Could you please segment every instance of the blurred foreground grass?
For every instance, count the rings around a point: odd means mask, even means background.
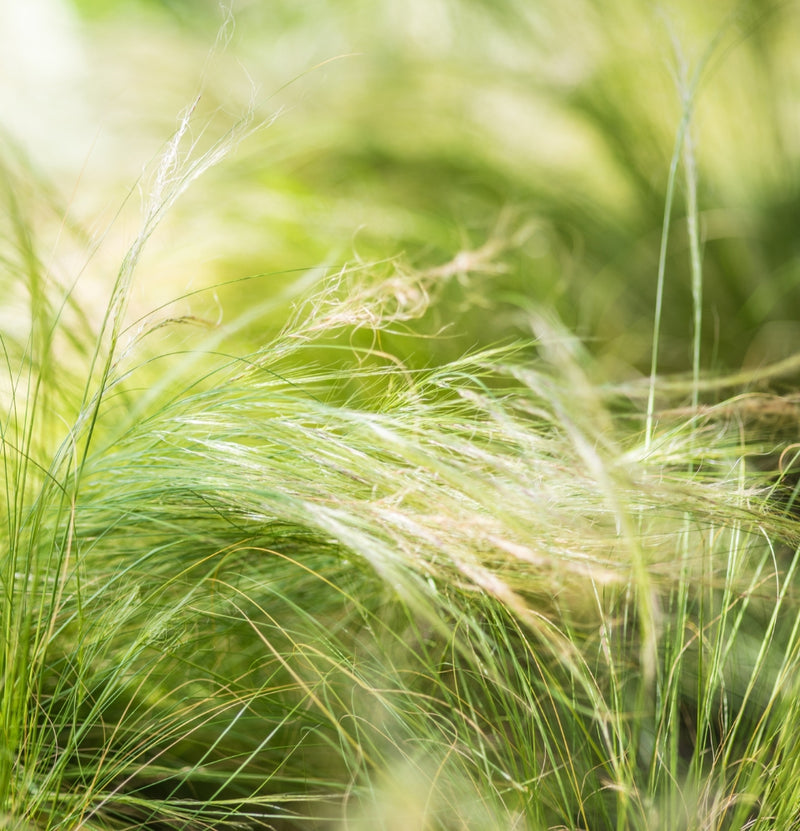
[[[71,38],[61,71],[16,76],[29,101],[58,88],[61,108],[9,113],[3,150],[2,317],[3,530],[0,827],[19,829],[385,828],[389,829],[791,829],[800,821],[796,749],[799,651],[795,490],[798,262],[796,3],[670,4],[656,14],[643,2],[243,3],[225,24],[213,4],[85,3],[59,32]],[[691,126],[691,152],[681,155],[670,217],[660,338],[653,331],[670,164],[683,117]]]

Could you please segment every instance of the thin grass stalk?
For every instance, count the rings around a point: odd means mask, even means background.
[[[693,320],[692,335],[692,407],[697,408],[699,401],[699,392],[702,326],[703,278],[698,215],[698,176],[691,125],[692,100],[695,95],[700,79],[700,73],[710,60],[714,41],[707,47],[706,54],[697,67],[694,80],[689,78],[687,66],[677,39],[673,36],[672,40],[677,68],[677,81],[682,102],[683,112],[689,114],[681,145],[686,193],[687,219],[687,227],[690,251],[691,284]]]
[[[645,450],[650,448],[654,430],[655,407],[661,327],[665,282],[667,249],[671,224],[672,208],[674,197],[677,170],[683,147],[685,135],[688,129],[692,111],[685,106],[673,148],[668,175],[658,263],[655,310],[651,346],[651,357],[645,427]]]
[[[692,379],[693,383],[691,405],[695,410],[699,404],[699,394],[701,355],[703,304],[703,271],[700,247],[700,235],[698,217],[698,200],[697,196],[698,180],[691,128],[690,126],[686,132],[683,148],[683,164],[687,195],[687,221],[690,249],[693,316],[692,363]]]
[[[660,337],[666,274],[666,261],[678,165],[683,158],[686,185],[687,225],[690,244],[691,276],[693,307],[692,363],[692,406],[698,406],[700,384],[700,352],[702,325],[702,263],[700,251],[697,196],[697,172],[691,136],[691,126],[699,87],[705,70],[728,26],[721,27],[709,42],[691,76],[683,58],[679,43],[671,26],[668,26],[678,69],[676,80],[682,107],[682,114],[675,140],[668,173],[658,264],[655,306],[645,430],[645,447],[649,448],[653,437]]]

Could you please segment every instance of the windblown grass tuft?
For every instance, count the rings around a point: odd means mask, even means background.
[[[598,358],[549,308],[510,291],[501,300],[518,336],[440,360],[430,336],[459,295],[491,297],[492,279],[512,269],[533,231],[499,225],[482,240],[427,265],[396,258],[228,279],[249,300],[239,315],[205,316],[224,287],[198,288],[143,316],[127,308],[148,241],[189,185],[249,134],[245,120],[201,152],[188,111],[150,178],[141,221],[100,314],[82,299],[81,284],[57,256],[70,245],[97,253],[89,235],[61,218],[67,213],[14,155],[4,155],[0,279],[7,302],[0,322],[2,474],[0,827],[36,831],[151,829],[762,829],[794,827],[800,803],[795,746],[800,720],[796,694],[800,641],[797,611],[796,397],[770,393],[768,384],[797,372],[794,359],[752,371],[704,373],[700,364],[701,285],[696,286],[690,374],[608,379]],[[686,156],[691,272],[701,282],[694,159]]]

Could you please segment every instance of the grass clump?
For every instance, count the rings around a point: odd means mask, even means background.
[[[428,263],[390,259],[228,280],[247,299],[240,314],[211,316],[216,288],[198,288],[142,317],[130,305],[136,276],[148,263],[144,248],[187,187],[248,133],[242,122],[218,142],[198,130],[189,112],[145,183],[142,219],[100,312],[85,300],[62,252],[89,249],[86,275],[101,255],[15,155],[5,155],[1,277],[9,302],[2,320],[3,542],[0,719],[0,826],[17,829],[465,829],[715,829],[792,827],[797,821],[796,771],[798,626],[795,454],[784,426],[797,418],[795,398],[771,394],[765,385],[795,373],[794,358],[754,372],[703,374],[701,366],[701,281],[696,173],[692,153],[684,155],[693,292],[692,371],[685,377],[644,377],[609,381],[595,355],[547,308],[509,290],[501,301],[519,336],[503,345],[478,345],[450,358],[430,340],[457,298],[490,297],[496,276],[512,271],[533,232],[496,225],[480,242]]]

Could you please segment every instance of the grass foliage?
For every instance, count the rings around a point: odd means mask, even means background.
[[[108,266],[100,245],[6,141],[2,161],[0,430],[3,486],[0,573],[0,827],[22,831],[154,829],[642,829],[789,829],[800,823],[798,760],[800,634],[796,498],[796,358],[740,370],[735,349],[708,372],[706,354],[741,335],[727,330],[714,347],[706,337],[705,261],[723,273],[724,253],[704,250],[698,192],[704,167],[690,130],[713,43],[696,74],[676,72],[684,96],[663,169],[666,190],[649,196],[655,233],[620,224],[616,240],[643,235],[656,315],[647,348],[633,355],[598,342],[603,327],[577,312],[566,327],[560,307],[580,304],[573,287],[547,302],[521,280],[534,259],[550,274],[561,254],[540,248],[584,220],[591,257],[603,257],[600,215],[527,179],[535,221],[519,208],[484,222],[495,198],[475,199],[459,246],[441,224],[408,207],[405,259],[380,238],[390,215],[380,188],[418,198],[416,187],[432,170],[429,158],[405,158],[378,133],[369,149],[336,136],[333,157],[364,176],[380,209],[366,246],[384,259],[351,256],[345,264],[273,270],[268,251],[243,254],[268,265],[187,290],[172,303],[142,311],[134,300],[137,280],[151,265],[146,250],[199,175],[250,198],[266,175],[252,162],[260,112],[224,132],[198,129],[199,112],[189,110],[141,185],[142,215],[101,304],[83,288]],[[453,189],[432,194],[434,215],[471,190],[457,164],[501,187],[502,164],[457,146],[441,176]],[[590,114],[606,144],[651,120],[621,119],[614,99],[588,98],[589,81],[564,104]],[[688,321],[686,374],[660,373],[661,335],[681,314]],[[523,2],[463,5],[505,35],[528,18]],[[670,229],[685,238],[686,302],[670,313]],[[282,201],[300,214],[311,193],[301,167]],[[317,173],[320,199],[340,210],[358,194],[328,195],[328,169]],[[253,238],[220,208],[220,222],[234,242]],[[381,152],[388,175],[382,183],[366,174]],[[500,339],[486,320],[495,313],[514,335]],[[322,261],[331,228],[325,228],[310,249]],[[602,278],[612,294],[623,265],[617,261]],[[235,258],[224,252],[216,268],[232,269]],[[427,229],[435,244],[414,247]]]

